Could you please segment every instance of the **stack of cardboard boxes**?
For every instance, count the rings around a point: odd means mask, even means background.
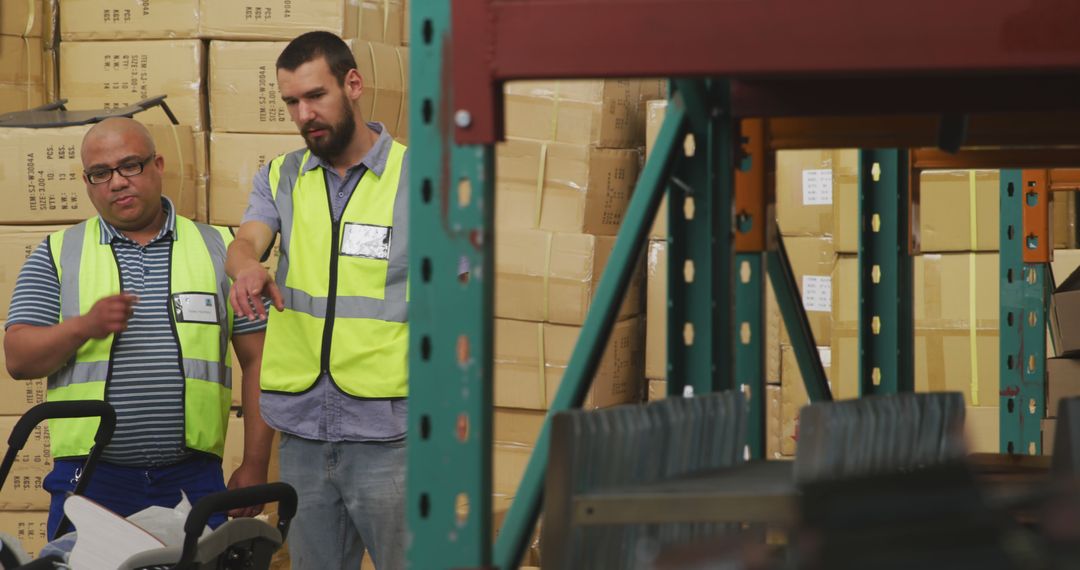
[[[56,86],[55,53],[53,46],[55,35],[55,18],[56,0],[25,0],[0,2],[0,114],[23,110],[41,105],[55,97]]]
[[[559,81],[510,83],[505,90],[507,140],[496,148],[496,179],[495,424],[494,474],[497,511],[513,497],[547,411],[559,386],[597,288],[638,175],[644,138],[641,93],[654,85],[637,81]],[[600,408],[642,400],[643,324],[640,314],[642,299],[640,274],[635,274],[583,407]]]

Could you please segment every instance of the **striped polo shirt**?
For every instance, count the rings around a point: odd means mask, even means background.
[[[118,335],[114,343],[111,379],[108,383],[106,398],[116,409],[117,423],[115,434],[103,453],[103,459],[110,463],[133,466],[158,466],[172,464],[187,458],[191,452],[184,447],[184,379],[178,365],[180,348],[172,330],[168,299],[171,241],[176,239],[176,220],[173,206],[167,198],[162,199],[167,217],[166,224],[155,238],[144,247],[126,237],[102,219],[100,240],[102,244],[111,244],[120,268],[122,290],[137,295],[138,300],[126,331]],[[18,276],[6,326],[17,324],[50,326],[58,324],[60,312],[60,285],[47,239],[28,257]],[[234,320],[233,336],[265,330],[266,323],[237,316]]]

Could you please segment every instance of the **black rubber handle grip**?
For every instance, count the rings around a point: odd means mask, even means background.
[[[113,407],[104,401],[94,400],[72,400],[62,401],[46,402],[35,406],[23,414],[13,429],[8,439],[9,447],[21,449],[36,426],[47,419],[91,417],[100,417],[101,421],[95,436],[95,444],[101,448],[110,441],[116,425],[116,416]]]
[[[283,482],[275,482],[266,484],[215,493],[203,497],[194,505],[187,518],[184,526],[185,538],[181,557],[176,568],[183,568],[194,560],[198,540],[211,516],[216,513],[233,509],[275,502],[279,503],[279,519],[277,527],[284,541],[286,537],[290,520],[295,516],[298,501],[296,493],[292,486]]]

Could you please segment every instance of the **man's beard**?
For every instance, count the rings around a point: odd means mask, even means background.
[[[310,151],[323,160],[330,161],[342,155],[350,143],[356,131],[355,115],[348,99],[343,96],[343,120],[333,126],[316,122],[310,122],[304,126],[301,132]],[[310,138],[308,131],[322,129],[326,130],[326,135],[317,140]]]

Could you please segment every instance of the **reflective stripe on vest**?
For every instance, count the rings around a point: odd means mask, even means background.
[[[185,380],[185,445],[191,449],[222,455],[231,395],[231,373],[227,343],[231,335],[232,311],[228,301],[229,281],[224,270],[225,251],[231,237],[227,230],[176,217],[176,240],[170,242],[170,314],[181,357],[177,364]],[[49,236],[49,242],[61,287],[61,321],[87,313],[98,299],[121,292],[120,273],[111,245],[100,243],[100,218],[96,217]],[[74,360],[48,378],[48,399],[52,401],[80,399],[106,399],[106,384],[111,376],[110,356],[115,338],[111,335],[103,339],[91,339],[78,348]],[[51,450],[54,457],[83,456],[89,452],[98,421],[93,418],[50,420]],[[199,293],[213,295],[217,310],[217,324],[178,322],[172,303],[172,293]]]
[[[270,166],[270,184],[281,221],[280,260],[275,279],[284,298],[285,312],[271,312],[261,377],[263,390],[285,393],[301,393],[311,388],[322,372],[329,372],[331,380],[343,393],[360,398],[398,398],[407,396],[408,292],[408,192],[397,192],[407,149],[396,141],[392,145],[382,177],[368,169],[362,176],[336,225],[332,219],[325,175],[321,167],[301,172],[311,153],[299,150],[276,158]],[[361,250],[342,249],[345,241]]]

